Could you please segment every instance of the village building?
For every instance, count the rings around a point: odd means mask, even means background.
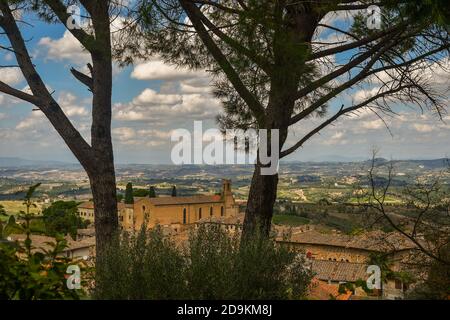
[[[219,226],[222,230],[227,232],[231,234],[234,234],[242,231],[245,214],[240,212],[235,215],[231,216],[216,217],[214,216],[202,218],[194,223],[194,226],[197,230],[201,225],[210,226]]]
[[[152,228],[157,225],[165,226],[169,226],[177,232],[184,230],[186,226],[191,225],[205,218],[224,218],[238,215],[239,207],[235,202],[231,189],[231,180],[223,180],[222,189],[220,194],[208,195],[198,195],[187,197],[172,197],[166,196],[150,198],[151,197],[134,197],[134,204],[118,203],[118,212],[119,224],[123,230],[139,230],[144,223],[148,229]],[[95,220],[93,202],[89,202],[81,203],[78,207],[78,213],[80,217],[89,221],[93,224]]]
[[[71,259],[75,259],[92,260],[95,256],[95,237],[92,237],[77,241],[73,240],[68,236],[66,237],[67,245],[62,251],[61,255]],[[29,235],[32,242],[33,251],[41,251],[45,250],[48,251],[52,249],[49,243],[56,243],[56,240],[52,237],[40,235]],[[26,234],[13,234],[9,236],[11,242],[12,241],[24,242],[26,238]]]
[[[304,253],[315,276],[316,281],[320,281],[337,288],[344,283],[355,283],[359,280],[366,281],[370,275],[367,271],[374,254],[381,254],[385,255],[392,271],[397,272],[404,270],[404,263],[416,246],[397,233],[385,233],[381,231],[368,232],[361,235],[353,236],[335,232],[326,233],[302,227],[287,235],[284,229],[278,233],[276,240],[280,244],[288,246],[300,252]],[[408,286],[397,279],[387,279],[387,282],[382,284],[382,291],[373,294],[379,294],[388,299],[402,299]],[[367,296],[365,292],[360,288],[355,291],[356,296]]]

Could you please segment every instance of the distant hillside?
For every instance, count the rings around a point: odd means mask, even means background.
[[[31,167],[36,168],[60,167],[70,167],[79,166],[76,164],[59,161],[52,161],[30,160],[17,157],[0,157],[0,167],[9,168]]]
[[[418,167],[423,166],[423,168],[430,169],[435,169],[444,168],[450,166],[450,160],[446,158],[440,158],[442,159],[422,160],[393,160],[392,162],[394,165],[399,167],[408,166]],[[391,161],[390,160],[382,158],[376,158],[375,160],[375,164],[378,165],[382,165],[387,164]],[[369,164],[373,161],[371,160],[367,160],[366,163]]]
[[[450,164],[450,160],[446,158],[440,158],[442,159],[426,160],[403,160],[395,161],[395,163],[401,163],[403,162],[417,165],[418,166],[423,166],[426,168],[430,169],[434,169],[448,167]]]

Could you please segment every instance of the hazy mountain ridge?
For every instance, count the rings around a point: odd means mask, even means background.
[[[53,169],[73,167],[74,168],[81,168],[80,164],[54,160],[47,161],[43,160],[34,160],[17,157],[0,157],[0,168],[19,168],[23,167],[30,168],[55,168]],[[251,165],[220,165],[216,166],[202,165],[185,165],[181,166],[169,164],[116,164],[117,169],[124,169],[132,167],[145,169],[154,168],[172,170],[176,168],[180,171],[180,173],[194,169],[200,169],[204,168],[206,170],[213,167],[220,171],[247,169],[251,168]],[[439,159],[419,160],[414,159],[408,160],[392,160],[393,165],[412,165],[423,166],[432,169],[450,167],[450,160],[447,158],[437,158]],[[326,160],[322,161],[281,161],[281,166],[300,165],[304,164],[322,166],[332,166],[342,164],[370,164],[371,160],[355,160],[353,161],[336,158],[335,161]],[[390,163],[388,162],[392,161],[384,158],[376,158],[374,162],[378,165]]]

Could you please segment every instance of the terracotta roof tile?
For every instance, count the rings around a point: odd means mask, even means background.
[[[222,202],[222,197],[219,195],[196,195],[198,196],[184,197],[163,197],[149,198],[150,202],[156,206],[161,205],[170,205],[191,204],[214,203],[218,203]]]
[[[321,300],[329,300],[333,299],[340,300],[349,300],[352,294],[349,290],[344,294],[340,294],[336,285],[330,285],[324,282],[320,281],[316,278],[314,278],[311,283],[308,296],[310,299]]]
[[[222,217],[212,216],[214,217],[208,216],[203,218],[197,221],[196,223],[210,223],[225,224],[242,225],[244,221],[245,216],[243,213],[239,213],[239,214],[231,216],[226,216]]]
[[[354,282],[360,279],[364,280],[368,277],[366,264],[343,262],[332,261],[324,260],[312,260],[311,269],[315,274],[315,277],[320,280],[327,281],[335,281],[350,282]]]
[[[78,205],[78,208],[89,209],[94,209],[94,205],[92,201],[86,201],[88,202],[84,202]]]
[[[41,249],[49,250],[52,247],[47,243],[55,243],[56,241],[54,238],[46,236],[38,235],[30,235],[32,242],[32,246],[35,250],[39,251]],[[95,237],[91,237],[79,241],[75,241],[69,238],[66,238],[68,247],[64,251],[72,250],[82,248],[91,247],[95,247]],[[10,236],[13,241],[17,241],[22,242],[26,239],[26,234],[12,234]]]
[[[379,231],[368,232],[362,235],[354,236],[336,233],[322,233],[315,230],[293,233],[287,242],[306,244],[312,244],[334,246],[374,251],[389,251],[410,249],[415,247],[414,244],[395,232],[391,233],[386,233]],[[278,237],[277,241],[287,241],[281,237]]]

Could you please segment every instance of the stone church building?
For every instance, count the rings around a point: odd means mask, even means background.
[[[224,217],[237,216],[239,207],[235,202],[231,189],[231,180],[223,180],[222,189],[221,194],[209,195],[199,195],[187,197],[158,197],[154,198],[144,197],[134,197],[134,204],[130,204],[118,203],[118,211],[119,223],[122,229],[127,230],[139,230],[144,222],[147,224],[147,228],[151,228],[158,224],[164,226],[169,226],[177,231],[181,231],[185,226],[193,224],[202,219],[208,217]],[[78,213],[81,217],[94,223],[94,206],[92,201],[81,203],[78,207]]]

